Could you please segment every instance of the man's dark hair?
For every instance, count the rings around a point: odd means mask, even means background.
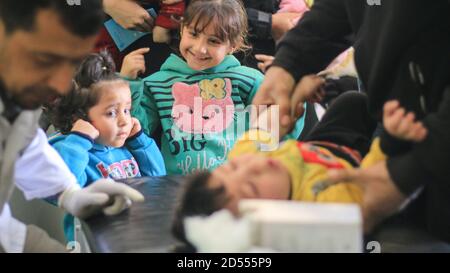
[[[191,243],[187,240],[185,232],[184,221],[185,218],[191,216],[208,216],[221,209],[222,209],[228,200],[225,187],[223,185],[216,187],[212,187],[207,184],[211,176],[210,172],[204,171],[203,172],[199,172],[187,177],[182,194],[181,199],[176,211],[172,227],[172,232],[175,237],[189,247],[194,248]]]
[[[69,31],[78,36],[85,37],[93,35],[97,33],[101,26],[104,18],[102,0],[80,0],[79,5],[75,2],[67,0],[0,0],[0,20],[4,23],[7,35],[18,29],[29,31],[33,30],[37,13],[41,9],[50,9],[56,12],[59,16],[63,24]]]

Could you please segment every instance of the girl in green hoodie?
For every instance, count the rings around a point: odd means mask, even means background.
[[[157,129],[161,127],[161,148],[168,174],[181,174],[186,175],[198,170],[213,170],[225,161],[228,153],[236,141],[248,128],[249,118],[249,106],[263,79],[263,75],[257,70],[243,66],[232,54],[237,51],[246,49],[247,19],[245,9],[240,1],[232,0],[197,0],[191,2],[184,15],[181,26],[180,57],[172,54],[162,66],[160,71],[142,80],[131,80],[133,104],[132,114],[139,119],[144,130],[148,135],[153,135]]]

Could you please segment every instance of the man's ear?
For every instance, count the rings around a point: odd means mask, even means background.
[[[5,41],[6,31],[5,26],[2,20],[0,18],[0,48],[2,48],[2,44],[3,46]]]
[[[5,26],[3,22],[0,17],[0,59],[2,58],[3,52],[6,45],[6,31]],[[3,66],[1,62],[0,63],[0,71],[4,69],[4,68],[1,67]]]

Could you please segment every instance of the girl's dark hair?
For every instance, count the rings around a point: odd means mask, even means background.
[[[107,51],[101,51],[103,52],[90,54],[87,58],[83,60],[76,73],[73,82],[72,90],[49,109],[50,120],[57,130],[64,134],[69,133],[72,128],[74,122],[79,119],[83,119],[88,120],[87,114],[90,108],[97,104],[100,96],[99,87],[99,83],[107,81],[113,81],[120,80],[120,78],[115,72],[115,66],[111,56]]]
[[[245,8],[240,0],[191,0],[183,16],[182,25],[192,27],[198,32],[202,32],[210,23],[214,22],[215,32],[219,39],[223,41],[230,41],[232,45],[236,47],[236,50],[244,51],[250,48],[247,44],[248,24],[247,14]]]
[[[172,225],[172,232],[175,237],[186,245],[190,249],[194,248],[191,243],[187,240],[185,232],[184,221],[185,218],[191,216],[208,216],[223,208],[228,201],[229,200],[224,186],[213,187],[209,186],[208,182],[211,176],[211,174],[207,171],[201,171],[203,172],[198,172],[187,177],[186,180],[179,203],[176,210]]]

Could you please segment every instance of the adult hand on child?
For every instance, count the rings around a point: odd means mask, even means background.
[[[138,77],[139,73],[144,73],[146,69],[145,66],[145,61],[144,54],[148,53],[150,50],[150,48],[141,48],[136,50],[135,50],[125,56],[123,61],[120,73],[121,76],[124,77],[132,79],[136,79]]]
[[[295,86],[295,81],[291,74],[284,69],[280,67],[275,66],[268,69],[265,77],[254,98],[252,104],[258,106],[267,105],[265,106],[275,105],[279,105],[280,115],[280,122],[281,126],[285,127],[289,126],[291,122],[290,113],[290,98]]]
[[[78,119],[74,124],[71,130],[73,132],[78,132],[84,134],[88,136],[94,140],[99,136],[99,131],[90,123],[82,119]]]
[[[280,126],[279,113],[279,109],[274,105],[268,107],[264,110],[259,108],[260,111],[252,112],[251,121],[251,128],[256,129],[263,130],[271,133],[274,138],[275,136],[278,140],[282,138],[288,133],[292,130],[293,126],[288,126],[284,127]]]
[[[395,100],[385,103],[383,111],[383,123],[384,127],[389,134],[400,139],[409,141],[418,142],[423,141],[427,134],[427,130],[421,121],[415,121],[415,116],[413,112],[406,113],[406,110],[400,106],[399,102]]]
[[[391,178],[387,168],[386,161],[382,161],[368,168],[360,169],[351,169],[333,170],[328,173],[330,182],[339,183],[344,181],[350,183],[354,183],[360,186],[363,192],[362,215],[363,213],[364,229],[365,233],[369,232],[378,224],[388,217],[397,212],[406,200],[406,198],[395,185]]]
[[[302,78],[295,88],[293,94],[291,98],[291,115],[295,120],[299,118],[303,115],[304,109],[304,103],[308,101],[308,102],[313,103],[320,102],[324,98],[325,94],[324,88],[325,80],[321,77],[316,75],[310,74],[312,75],[307,75]]]
[[[280,130],[283,131],[293,127],[294,122],[303,115],[304,110],[303,105],[305,101],[309,101],[313,102],[321,100],[324,95],[323,86],[325,81],[320,77],[314,75],[310,75],[303,77],[296,87],[294,79],[289,72],[280,67],[275,66],[268,69],[265,78],[254,98],[252,102],[255,106],[266,105],[279,105]]]
[[[274,57],[274,56],[267,55],[261,54],[256,54],[255,57],[258,62],[257,67],[264,73],[265,73],[267,68],[273,63]]]
[[[120,183],[118,183],[110,179],[99,179],[85,188],[80,188],[79,185],[74,185],[63,192],[58,199],[58,206],[61,207],[74,216],[84,219],[102,211],[107,215],[114,215],[119,213],[130,206],[132,202],[144,202],[144,196],[140,193],[127,185]]]
[[[134,136],[142,130],[142,128],[138,119],[133,117],[132,120],[132,129],[131,129],[129,137],[133,137]]]
[[[136,1],[130,0],[104,0],[103,3],[104,7],[104,11],[114,19],[121,26],[126,29],[137,30],[143,32],[151,32],[153,28],[154,24],[154,20],[146,10],[139,5]]]

